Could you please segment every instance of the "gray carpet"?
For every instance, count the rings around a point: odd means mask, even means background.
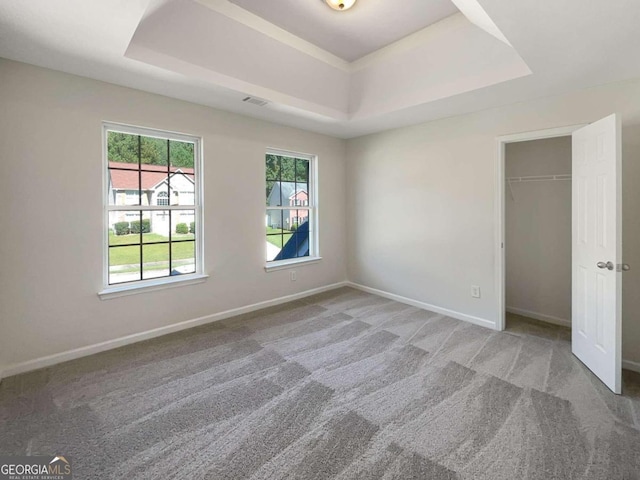
[[[311,298],[3,380],[0,386],[0,454],[61,454],[72,457],[76,479],[155,479],[159,478],[262,479],[635,479],[640,478],[640,375],[625,371],[625,396],[613,396],[570,352],[570,331],[511,316],[507,332],[500,333],[350,289],[341,289]]]

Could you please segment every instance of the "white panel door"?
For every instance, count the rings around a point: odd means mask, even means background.
[[[615,393],[621,393],[621,275],[617,267],[621,262],[621,131],[617,115],[612,115],[573,133],[572,228],[572,256],[573,281],[572,294],[572,352]]]

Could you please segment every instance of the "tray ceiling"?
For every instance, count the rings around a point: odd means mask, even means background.
[[[140,23],[126,52],[127,57],[187,76],[211,82],[242,93],[326,117],[328,121],[346,121],[380,115],[488,86],[530,74],[530,70],[513,48],[475,26],[461,13],[452,15],[353,63],[348,63],[334,57],[318,47],[276,27],[271,23],[248,16],[246,11],[223,0],[173,0],[156,9]]]
[[[563,93],[568,91],[640,77],[636,45],[640,44],[640,2],[632,0],[607,1],[565,0],[542,5],[538,0],[451,0],[460,11],[351,62],[273,22],[293,21],[292,11],[272,22],[230,0],[4,0],[0,2],[0,57],[6,58],[176,98],[290,126],[346,138]],[[319,8],[317,15],[338,19],[364,12],[364,5],[375,5],[377,0],[358,0],[357,9],[334,13],[318,0],[292,0],[293,8]],[[248,96],[263,98],[269,103],[262,107],[241,100]],[[363,29],[379,43],[382,34],[372,24]],[[254,0],[254,11],[259,4],[284,5],[289,0]],[[406,34],[420,24],[406,18],[400,22]],[[327,30],[318,29],[319,38],[331,37],[333,25]],[[406,6],[431,4],[432,0],[406,2]],[[324,21],[320,18],[307,18],[304,25]],[[605,114],[615,107],[607,106]]]
[[[449,0],[405,0],[401,2],[390,2],[386,0],[360,0],[348,11],[338,12],[331,9],[321,0],[280,0],[276,1],[254,0],[229,0],[234,4],[349,62],[356,60],[458,12],[456,6]]]

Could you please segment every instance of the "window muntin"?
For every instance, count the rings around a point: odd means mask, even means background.
[[[268,151],[266,157],[266,261],[270,264],[317,256],[317,247],[315,221],[316,206],[314,201],[315,181],[314,169],[315,165],[315,157],[287,152]]]
[[[147,129],[105,123],[106,194],[105,199],[107,233],[105,267],[105,284],[107,288],[123,284],[134,284],[140,282],[141,286],[151,280],[202,273],[201,225],[198,220],[201,216],[200,193],[200,139],[194,137]]]

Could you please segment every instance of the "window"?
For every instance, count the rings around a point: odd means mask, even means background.
[[[167,192],[166,191],[162,191],[158,193],[157,198],[157,205],[161,206],[165,206],[169,205],[169,196]]]
[[[201,187],[200,138],[185,135],[113,124],[104,124],[105,189],[105,289],[101,294],[147,286],[154,286],[202,277],[201,214]],[[170,193],[186,192],[178,196]]]
[[[273,150],[266,153],[266,251],[267,269],[280,265],[295,262],[319,259],[316,222],[316,160],[313,156]]]

